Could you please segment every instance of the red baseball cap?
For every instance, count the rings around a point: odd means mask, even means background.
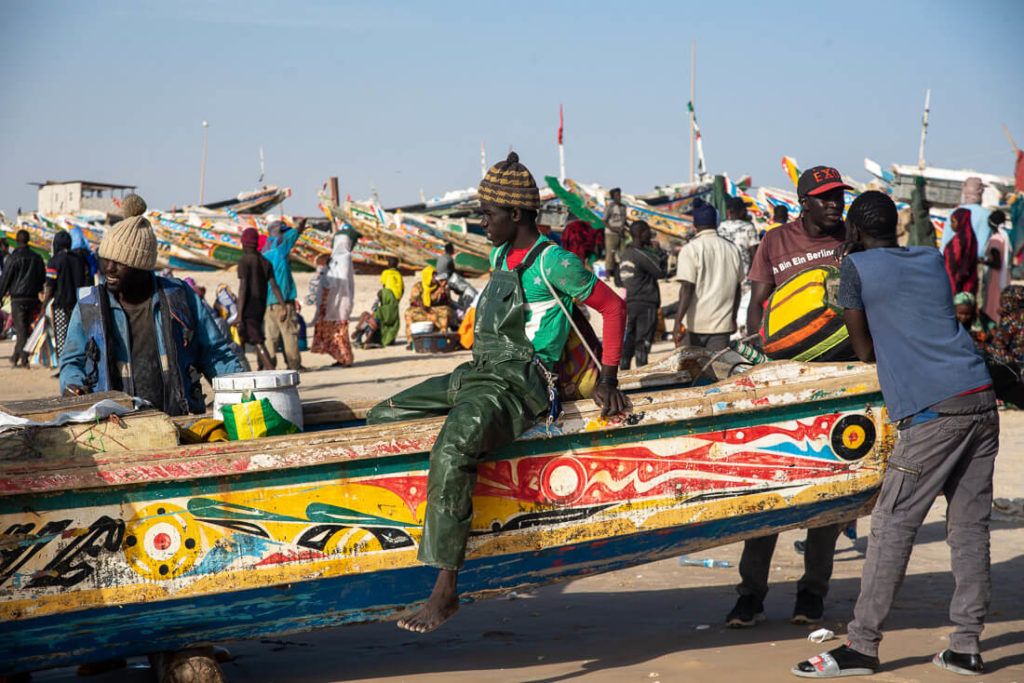
[[[816,166],[805,171],[801,174],[797,186],[797,193],[799,198],[809,195],[817,195],[837,188],[854,189],[842,181],[842,177],[838,170],[832,167],[824,166]]]

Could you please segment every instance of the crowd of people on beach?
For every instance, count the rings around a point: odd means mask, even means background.
[[[846,644],[798,664],[792,673],[816,679],[878,672],[882,628],[906,571],[916,532],[939,492],[948,500],[947,531],[956,586],[949,613],[956,628],[935,664],[963,675],[985,671],[978,644],[991,594],[988,557],[993,465],[999,442],[998,401],[1024,406],[1020,375],[1024,354],[1024,286],[1011,284],[1012,249],[1004,212],[980,206],[981,180],[969,179],[938,245],[929,225],[907,228],[891,198],[883,192],[864,191],[847,207],[844,192],[850,189],[837,169],[819,165],[802,173],[797,186],[800,215],[793,221],[781,210],[764,232],[756,229],[740,196],[727,200],[724,221],[715,207],[699,198],[692,203],[693,236],[673,251],[662,248],[648,223],[628,220],[619,189],[611,191],[602,232],[576,219],[567,223],[559,246],[538,227],[538,184],[514,152],[487,172],[479,187],[483,229],[493,245],[487,286],[478,292],[455,267],[454,246],[416,274],[401,313],[406,287],[397,259],[388,260],[372,309],[361,313],[351,331],[355,285],[352,251],[360,236],[347,225],[336,225],[330,254],[320,260],[305,301],[313,330],[312,352],[328,354],[339,368],[354,364],[353,346],[367,350],[395,344],[404,318],[407,342],[429,332],[456,335],[473,356],[452,373],[429,379],[381,402],[366,415],[369,425],[438,415],[447,418],[431,453],[426,513],[418,560],[439,570],[427,603],[398,624],[415,632],[432,631],[458,611],[458,573],[464,561],[477,463],[557,409],[559,360],[575,327],[571,311],[591,310],[601,317],[603,332],[592,393],[587,394],[606,417],[630,411],[629,398],[618,389],[618,371],[646,365],[654,342],[669,333],[674,343],[719,353],[746,343],[774,359],[853,360],[876,363],[882,394],[900,433],[874,509],[861,586]],[[33,320],[49,308],[63,395],[121,390],[173,416],[207,411],[200,380],[248,370],[244,345],[254,348],[259,369],[276,369],[278,344],[288,370],[302,371],[303,319],[289,255],[307,223],[272,222],[265,237],[250,227],[242,233],[236,296],[222,284],[211,306],[195,282],[156,274],[157,242],[140,197],[124,200],[125,218],[107,230],[94,256],[80,235],[58,232],[49,263],[31,251],[27,232],[18,232],[16,248],[0,262],[0,298],[11,297],[10,324],[17,338],[10,364],[20,369],[30,362],[25,347]],[[817,623],[823,618],[837,540],[847,522],[808,530],[792,622]],[[776,535],[746,540],[739,568],[738,600],[725,619],[730,628],[752,627],[762,619]],[[817,282],[823,294],[794,327],[773,328],[793,289]],[[659,282],[671,278],[679,285],[677,301],[663,308]]]

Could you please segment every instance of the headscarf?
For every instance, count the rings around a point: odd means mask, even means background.
[[[61,230],[56,232],[52,240],[52,252],[54,256],[64,250],[70,250],[72,243],[72,239],[70,235],[67,231]]]
[[[422,297],[424,306],[428,308],[432,305],[431,295],[440,285],[433,283],[435,272],[435,268],[431,266],[427,266],[422,270],[420,274],[423,292]]]
[[[71,239],[71,249],[76,249],[83,248],[89,250],[90,246],[81,228],[77,226],[72,226],[69,232]]]
[[[955,294],[953,301],[954,306],[967,305],[971,306],[972,308],[976,307],[976,296],[969,292],[962,292]]]
[[[1000,294],[1000,322],[993,332],[989,350],[993,357],[1004,363],[1015,365],[1024,362],[1024,285],[1010,285]]]
[[[262,234],[260,237],[262,242],[259,250],[264,253],[275,248],[279,245],[284,233],[290,228],[282,221],[276,220],[269,223],[267,230],[268,236],[264,241]]]
[[[243,247],[258,248],[260,237],[258,230],[249,226],[243,230],[241,234],[240,241]]]
[[[329,321],[348,321],[353,306],[354,286],[354,274],[351,250],[354,243],[353,236],[354,232],[350,229],[338,231],[333,239],[331,256],[324,276],[326,292],[326,299],[324,303],[324,318]]]
[[[98,262],[82,229],[77,226],[73,226],[69,232],[71,239],[71,251],[76,251],[81,250],[78,255],[84,258],[86,267],[88,271],[86,280],[91,283],[93,275],[99,271]]]
[[[567,224],[562,234],[563,246],[566,250],[576,255],[582,262],[586,264],[590,255],[596,253],[603,244],[603,232],[592,227],[587,222],[580,220],[573,220]]]
[[[980,204],[982,200],[984,184],[980,177],[969,177],[962,183],[962,204]]]
[[[400,300],[404,292],[404,282],[401,273],[397,269],[387,268],[381,274],[380,281],[384,288],[390,290],[396,300]]]
[[[965,292],[976,293],[978,286],[978,277],[977,270],[978,252],[977,241],[972,227],[970,210],[962,208],[953,212],[947,228],[954,230],[954,235],[944,249],[944,259],[947,272],[949,276],[953,293]]]

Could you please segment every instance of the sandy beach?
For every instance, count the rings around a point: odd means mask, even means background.
[[[799,660],[839,644],[839,639],[819,646],[806,640],[812,628],[788,623],[803,561],[793,547],[803,531],[782,534],[773,562],[772,589],[766,601],[766,622],[745,630],[726,630],[722,623],[734,601],[740,545],[722,546],[700,555],[733,563],[731,568],[682,567],[673,559],[546,587],[506,598],[465,605],[453,620],[434,633],[421,636],[398,630],[393,623],[331,629],[275,639],[228,643],[233,660],[223,665],[228,680],[260,683],[296,681],[603,681],[794,681],[788,669]],[[881,653],[884,668],[871,680],[893,682],[957,680],[929,663],[932,656],[947,645],[949,599],[953,586],[944,534],[945,502],[937,500],[920,532],[906,580],[887,626]],[[992,604],[982,645],[989,673],[977,680],[989,682],[1024,682],[1024,519],[992,522]],[[327,356],[303,353],[302,398],[380,398],[429,376],[445,372],[470,357],[468,351],[433,357],[414,354],[401,344],[386,349],[355,352],[355,366],[333,369]],[[869,520],[861,519],[856,543],[841,537],[823,625],[843,637],[858,591]],[[996,464],[995,496],[1024,497],[1024,412],[1003,410],[1001,452]],[[6,362],[0,364],[0,384],[7,400],[55,395],[59,386],[50,369],[11,370]],[[128,668],[89,679],[99,683],[152,680],[145,658],[134,658]],[[358,276],[355,314],[368,309],[378,286],[374,276]],[[35,673],[35,681],[80,681],[72,667]],[[233,273],[192,274],[212,292],[218,282],[238,283]],[[673,284],[662,284],[666,301],[676,298]],[[304,297],[310,274],[295,278]],[[10,356],[12,342],[0,342],[0,355]],[[668,341],[655,346],[655,355],[669,348]]]

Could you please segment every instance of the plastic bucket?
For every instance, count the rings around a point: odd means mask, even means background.
[[[214,399],[214,415],[216,419],[222,419],[221,407],[241,403],[248,392],[257,400],[266,398],[282,417],[297,426],[301,431],[304,427],[302,407],[298,391],[299,373],[291,370],[245,372],[218,376],[213,379]]]

